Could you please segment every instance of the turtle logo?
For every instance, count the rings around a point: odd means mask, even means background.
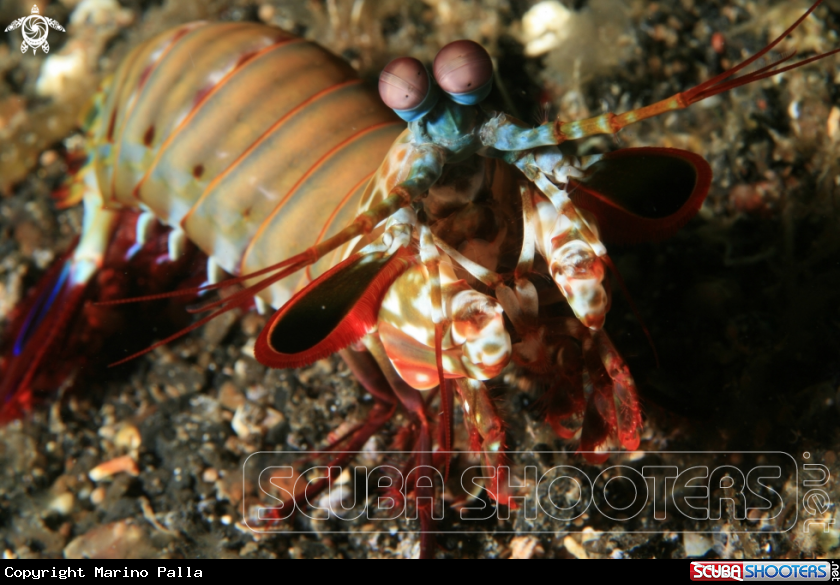
[[[21,46],[22,53],[26,53],[28,47],[32,47],[34,55],[40,47],[46,55],[49,51],[49,45],[47,41],[48,31],[50,27],[61,32],[67,32],[56,20],[46,17],[40,15],[37,5],[33,6],[31,15],[17,19],[10,24],[4,31],[7,32],[14,30],[22,26],[23,42]]]

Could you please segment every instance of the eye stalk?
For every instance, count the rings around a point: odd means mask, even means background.
[[[429,75],[425,67],[419,60],[409,57],[401,57],[392,61],[383,69],[379,79],[379,94],[384,103],[408,123],[419,119],[429,112],[437,102],[439,97],[439,92],[431,82]]]
[[[486,98],[492,88],[493,66],[489,55],[485,49],[477,43],[467,40],[459,40],[451,43],[442,48],[434,60],[433,70],[435,79],[439,85],[455,102],[465,105],[474,105]]]

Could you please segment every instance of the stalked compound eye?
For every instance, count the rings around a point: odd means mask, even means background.
[[[435,79],[439,85],[455,102],[465,105],[474,105],[486,98],[492,88],[493,66],[489,54],[481,45],[469,40],[461,40],[450,43],[440,50],[434,61],[433,70]]]
[[[402,57],[391,61],[383,70],[379,79],[379,91],[382,101],[403,119],[412,122],[419,119],[431,110],[438,98],[438,92],[431,82],[427,70],[419,60],[409,57]]]

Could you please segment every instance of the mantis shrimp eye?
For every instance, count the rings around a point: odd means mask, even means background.
[[[379,82],[379,93],[383,102],[402,118],[409,122],[417,120],[430,111],[437,101],[438,97],[438,91],[431,83],[427,70],[419,60],[408,57],[402,57],[391,61],[384,69],[380,75]]]
[[[433,70],[435,79],[439,85],[455,102],[465,105],[474,105],[486,98],[492,88],[493,68],[492,62],[488,53],[481,45],[469,40],[461,40],[450,43],[440,50],[434,61]]]

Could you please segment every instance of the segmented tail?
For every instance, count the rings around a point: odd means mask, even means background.
[[[4,422],[19,416],[32,406],[35,390],[46,385],[54,388],[70,375],[73,365],[57,360],[46,359],[59,343],[66,330],[67,324],[76,313],[83,298],[87,283],[74,283],[70,277],[70,258],[75,247],[75,242],[69,252],[56,261],[38,285],[14,311],[6,338],[0,350],[0,422]]]
[[[15,308],[8,328],[0,343],[0,423],[19,417],[33,406],[39,398],[71,382],[80,368],[102,360],[110,361],[146,344],[153,331],[148,322],[153,319],[162,331],[184,325],[171,319],[160,306],[146,304],[131,312],[122,312],[119,308],[99,306],[95,303],[137,294],[176,289],[180,285],[204,280],[202,260],[194,246],[177,262],[168,262],[167,231],[161,225],[139,250],[135,251],[137,211],[121,211],[104,242],[107,248],[96,270],[79,270],[79,255],[85,261],[83,246],[77,241],[70,250],[57,260],[26,299]],[[189,316],[181,309],[172,313],[184,320]],[[188,294],[181,304],[192,300]],[[140,322],[133,326],[132,315]]]

